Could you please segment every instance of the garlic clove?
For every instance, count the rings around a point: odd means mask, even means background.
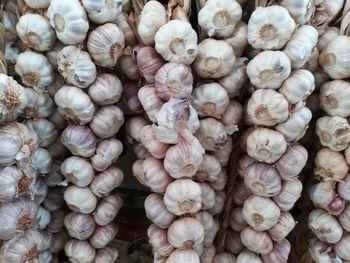
[[[229,138],[224,126],[221,122],[213,118],[206,118],[200,120],[200,126],[195,135],[205,150],[212,151],[216,151],[223,150],[228,142]]]
[[[154,87],[150,86],[145,86],[140,88],[138,92],[138,96],[139,100],[143,107],[148,117],[152,122],[156,122],[156,117],[158,112],[161,108],[163,104],[163,101],[156,95],[156,91]]]

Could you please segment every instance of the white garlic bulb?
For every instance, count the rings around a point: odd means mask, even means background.
[[[290,249],[291,251],[291,246],[288,240],[287,239],[283,239],[282,241],[274,243],[274,244],[273,248],[271,252],[267,254],[262,254],[261,257],[262,258],[264,262],[272,262],[276,260],[277,261],[283,262],[287,262],[289,257]]]
[[[191,249],[176,249],[168,258],[164,263],[181,263],[185,262],[190,263],[200,263],[200,260],[198,255],[195,250]]]
[[[40,174],[48,174],[50,171],[52,167],[53,159],[49,151],[45,148],[38,148],[32,155],[33,162],[37,169]]]
[[[236,232],[229,229],[226,233],[225,241],[224,246],[226,251],[235,255],[236,254],[240,252],[244,247],[242,243],[241,244],[240,232]]]
[[[350,41],[350,37],[346,36],[337,36],[325,46],[320,54],[319,59],[319,63],[322,67],[325,72],[333,79],[339,79],[348,78],[350,75],[350,69],[347,58],[350,51],[349,47]]]
[[[82,188],[72,185],[65,190],[64,195],[65,196],[63,196],[69,208],[73,211],[77,213],[89,214],[95,210],[97,203],[97,199],[88,187]]]
[[[287,148],[286,140],[282,134],[276,131],[270,129],[264,128],[257,128],[249,134],[246,140],[247,148],[247,154],[259,161],[269,163],[273,163],[279,159],[286,150]]]
[[[42,91],[54,81],[54,76],[53,69],[51,65],[45,56],[31,51],[25,51],[18,56],[15,68],[16,73],[21,77],[21,81],[26,85],[33,88],[38,91]]]
[[[157,72],[165,63],[163,59],[157,52],[153,47],[146,46],[144,47],[138,47],[133,51],[137,53],[136,57],[139,70],[142,76],[145,80],[147,84],[152,84],[152,86],[155,82],[155,76]],[[140,100],[141,102],[141,97]]]
[[[162,142],[165,138],[158,133],[158,129],[152,128],[155,126],[147,125],[140,130],[140,141],[149,152],[150,154],[156,158],[163,159],[169,147],[169,145]],[[158,138],[159,136],[162,140],[161,142]]]
[[[137,61],[136,57],[133,50],[130,46],[126,46],[123,51],[122,55],[119,57],[118,62],[119,67],[122,73],[124,73],[129,79],[133,80],[137,80],[141,78],[140,72],[138,68]],[[128,45],[127,40],[126,38],[125,41],[125,45]],[[123,30],[122,27],[121,30]]]
[[[229,97],[226,90],[219,84],[212,82],[214,83],[202,84],[194,89],[193,96],[194,98],[193,103],[194,107],[198,112],[201,117],[214,117],[220,119],[226,110],[229,104]]]
[[[340,181],[337,188],[338,194],[345,200],[349,202],[350,200],[350,175],[348,175]]]
[[[71,84],[80,88],[86,88],[95,81],[96,77],[96,66],[91,60],[89,53],[76,46],[71,45],[63,48],[59,53],[57,59],[58,71],[64,78],[67,82]]]
[[[206,183],[199,183],[200,187],[201,187],[202,205],[202,210],[207,210],[212,208],[215,204],[215,192],[214,190],[211,186]]]
[[[218,214],[222,212],[224,208],[225,205],[226,193],[224,190],[220,190],[215,192],[215,203],[213,207],[207,210],[213,216]]]
[[[107,247],[97,250],[95,258],[93,262],[94,263],[100,263],[111,262],[115,262],[118,257],[118,252],[117,248],[111,247]]]
[[[247,104],[246,109],[247,116],[245,117],[251,122],[257,125],[269,126],[273,126],[279,123],[284,121],[288,118],[289,112],[289,106],[288,102],[284,96],[272,89],[257,89],[251,96]]]
[[[325,180],[342,180],[347,174],[349,167],[342,153],[332,151],[327,148],[323,148],[317,152],[315,159],[315,166],[314,171],[315,175],[319,176]]]
[[[246,227],[247,223],[243,217],[242,208],[237,206],[238,207],[234,207],[231,212],[229,222],[230,227],[235,231],[239,232],[243,230]]]
[[[254,194],[260,196],[267,197],[271,197],[277,195],[281,190],[281,179],[277,170],[272,166],[267,164],[261,163],[254,163],[247,168],[244,173],[244,182],[248,189]]]
[[[198,11],[198,23],[201,27],[208,35],[210,37],[216,36],[219,37],[229,37],[234,32],[236,24],[241,20],[242,13],[242,9],[240,5],[235,1],[229,1],[229,2],[217,0],[210,0],[204,3],[206,4]]]
[[[213,263],[235,263],[236,261],[236,260],[235,256],[229,253],[225,252],[220,252],[222,253],[218,253],[215,257],[214,256]]]
[[[72,262],[89,263],[93,261],[95,257],[96,253],[95,249],[86,241],[83,241],[72,239],[66,243],[64,247],[64,251],[66,255],[69,259]]]
[[[306,24],[311,18],[313,14],[314,6],[315,4],[316,6],[316,2],[317,1],[313,2],[309,0],[297,0],[299,1],[291,0],[281,0],[280,5],[286,8],[294,19],[297,24]]]
[[[133,117],[128,120],[127,121],[125,126],[129,136],[134,140],[137,142],[141,142],[140,136],[142,128],[149,124],[149,122],[144,118],[140,116],[136,116],[134,117]]]
[[[121,56],[125,45],[125,41],[123,33],[118,27],[118,26],[112,23],[107,23],[98,27],[92,31],[89,35],[87,42],[87,48],[91,56],[95,63],[103,67],[111,68],[115,66],[119,57]]]
[[[93,194],[94,194],[98,197],[102,197],[107,195],[111,193],[112,189],[113,190],[121,184],[124,178],[124,173],[119,168],[111,166],[112,167],[110,167],[104,171],[96,175],[93,179],[89,187]]]
[[[290,15],[286,8],[276,5],[277,6],[261,7],[257,7],[253,12],[248,22],[248,41],[251,46],[256,49],[279,49],[283,47],[287,42],[290,38],[295,28],[295,23],[293,19]]]
[[[80,187],[85,187],[89,185],[92,181],[95,174],[92,165],[88,161],[81,157],[77,156],[72,156],[68,158],[61,164],[60,169],[61,173],[66,177],[67,181],[72,183]]]
[[[167,23],[167,15],[166,10],[160,2],[156,1],[149,1],[143,6],[139,20],[137,31],[140,38],[145,45],[153,45],[155,42],[155,36],[160,27]]]
[[[22,43],[29,48],[32,48],[36,50],[43,51],[47,51],[51,49],[55,43],[56,39],[56,35],[50,24],[50,22],[39,14],[26,14],[21,16],[16,25],[16,30],[18,35],[21,39]]]
[[[343,236],[338,243],[335,244],[334,249],[335,253],[340,257],[345,260],[350,260],[350,254],[348,249],[350,240],[350,235],[348,234],[347,234]]]
[[[203,244],[205,248],[206,249],[212,245],[220,226],[218,221],[214,219],[212,215],[211,216],[208,212],[202,211],[195,214],[196,219],[200,221],[204,228],[204,237]]]
[[[118,228],[116,224],[112,223],[109,224],[104,226],[97,226],[96,229],[91,237],[90,236],[89,242],[94,248],[99,249],[105,248],[115,237],[118,231]]]
[[[123,146],[121,142],[119,140],[112,138],[104,140],[103,140],[98,143],[96,147],[96,151],[95,155],[90,158],[91,164],[96,171],[101,171],[105,170],[116,161],[121,154],[123,150]]]
[[[237,256],[236,263],[247,263],[245,262],[254,263],[263,263],[263,262],[259,256],[254,253],[249,251],[250,250],[244,250]]]
[[[200,120],[200,126],[195,135],[205,150],[212,151],[217,151],[223,149],[228,141],[229,136],[228,135],[223,124],[219,121],[213,118],[207,118]]]
[[[214,258],[216,253],[216,249],[215,249],[214,245],[210,245],[212,246],[205,248],[205,249],[200,257],[200,262],[203,263],[212,263],[213,259]]]
[[[54,28],[56,32],[57,38],[65,44],[77,44],[82,42],[86,37],[89,26],[88,20],[84,9],[81,4],[78,0],[69,1],[51,0],[49,7],[47,11],[47,15],[53,28]]]
[[[54,69],[55,70],[57,70],[57,58],[59,53],[65,46],[66,45],[57,40],[54,45],[50,50],[46,52],[46,56],[48,60]],[[57,80],[57,75],[56,77],[56,82]],[[52,96],[54,95],[49,94]],[[53,85],[55,83],[54,81]],[[49,91],[49,86],[48,89]]]
[[[200,167],[194,176],[197,181],[199,181],[204,182],[202,181],[214,182],[218,180],[220,172],[222,171],[222,167],[220,163],[216,157],[212,155],[206,154],[204,154],[203,159],[203,161]]]
[[[95,81],[90,85],[88,89],[88,93],[92,101],[98,104],[99,105],[108,105],[113,104],[119,101],[121,97],[122,91],[122,84],[118,77],[112,74],[104,73],[99,75],[98,75]]]
[[[308,225],[309,227],[317,237],[319,239],[322,241],[333,244],[338,242],[341,238],[343,233],[343,230],[336,218],[328,214],[325,210],[321,209],[315,209],[309,214]]]
[[[157,96],[155,88],[151,86],[145,86],[140,88],[138,92],[138,96],[139,100],[143,107],[147,115],[152,122],[156,122],[156,117],[157,113],[160,109],[163,104],[163,101]]]
[[[247,65],[247,74],[251,83],[258,88],[265,88],[276,89],[280,88],[282,84],[289,76],[291,72],[291,64],[290,60],[283,52],[279,51],[263,51],[253,58]]]
[[[204,239],[204,227],[197,219],[189,217],[184,217],[174,221],[169,227],[167,232],[168,242],[176,248],[183,249],[190,249],[195,247],[202,243]]]
[[[93,118],[95,111],[95,107],[89,96],[84,92],[80,89],[74,86],[65,85],[57,91],[54,98],[55,102],[58,107],[58,111],[65,116],[65,118],[77,124],[83,125],[89,123]]]
[[[176,216],[168,211],[164,203],[163,198],[164,197],[159,194],[153,193],[152,194],[148,196],[145,200],[144,206],[145,208],[147,218],[151,220],[154,224],[163,229],[165,229],[169,227],[171,223],[175,220]]]
[[[46,119],[41,118],[39,119],[28,120],[24,123],[28,128],[34,131],[35,131],[39,138],[41,147],[46,147],[50,145],[56,140],[57,136],[57,130],[54,124]]]
[[[89,238],[94,232],[96,227],[96,225],[92,216],[87,214],[81,214],[73,212],[69,212],[65,217],[64,220],[64,224],[70,236],[77,239],[81,240],[85,240]]]
[[[201,185],[189,179],[180,179],[176,180],[168,185],[164,197],[164,203],[168,211],[176,215],[181,215],[189,213],[195,213],[199,211],[202,207],[202,190]]]
[[[293,229],[295,227],[296,223],[294,220],[292,215],[288,212],[282,212],[279,217],[278,221],[273,227],[268,230],[269,236],[270,234],[271,239],[278,242],[283,240]]]
[[[190,23],[184,21],[178,20],[171,20],[159,28],[154,37],[155,43],[155,48],[160,55],[166,60],[170,62],[180,63],[187,64],[191,64],[195,59],[198,53],[197,40],[198,38],[196,33],[192,27]]]
[[[24,0],[25,3],[30,7],[34,9],[44,9],[48,7],[50,3],[50,0]]]
[[[350,83],[342,80],[335,80],[324,83],[321,87],[320,90],[320,105],[323,110],[327,113],[332,116],[336,116],[347,117],[350,115],[350,104],[348,99],[347,99],[350,94]]]
[[[117,0],[107,1],[101,0],[97,1],[89,0],[82,0],[82,4],[88,15],[89,19],[95,23],[100,24],[102,24],[108,22],[114,22],[122,11],[122,0]]]
[[[95,212],[94,210],[93,216],[95,221],[98,225],[103,226],[108,224],[112,222],[115,218],[123,204],[123,201],[120,196],[119,196],[115,194],[111,194],[102,198],[97,206]]]
[[[297,179],[290,181],[283,181],[282,184],[282,188],[280,193],[272,198],[281,210],[282,211],[287,211],[291,210],[298,199],[300,198],[303,187],[303,185],[301,181]]]
[[[271,252],[273,248],[273,243],[267,232],[259,232],[250,227],[245,227],[241,232],[241,240],[244,246],[245,246],[250,250],[256,253],[265,254],[267,254]]]
[[[232,47],[226,42],[222,40],[217,40],[209,38],[202,41],[198,46],[198,55],[196,59],[193,64],[193,68],[196,73],[201,77],[206,78],[221,78],[229,75],[234,68],[236,59]]]
[[[157,251],[161,256],[166,257],[170,256],[170,254],[174,251],[174,247],[168,243],[167,238],[167,234],[166,230],[160,228],[153,224],[151,225],[150,225],[147,231],[147,236],[148,234],[150,244],[152,245],[153,249]]]
[[[317,120],[316,125],[316,133],[318,136],[322,145],[329,148],[334,151],[340,151],[345,150],[348,146],[350,142],[350,127],[349,123],[347,119],[339,116],[335,116],[331,117],[327,116],[323,116]]]

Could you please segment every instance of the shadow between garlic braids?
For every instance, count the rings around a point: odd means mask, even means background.
[[[342,9],[344,0],[307,0],[255,1],[256,7],[249,11],[249,1],[197,0],[198,35],[189,22],[191,0],[171,1],[166,7],[157,1],[143,1],[43,0],[8,0],[1,12],[5,30],[0,26],[0,72],[5,74],[7,61],[10,75],[16,75],[19,82],[4,74],[0,74],[0,122],[0,144],[10,152],[0,153],[1,177],[1,214],[6,214],[0,227],[0,262],[51,262],[53,255],[63,248],[71,262],[114,262],[118,255],[117,249],[107,246],[117,233],[117,228],[113,221],[122,205],[121,197],[111,192],[123,182],[124,174],[115,164],[123,149],[123,144],[114,137],[124,123],[124,113],[135,114],[125,123],[137,159],[132,166],[133,175],[153,192],[145,201],[146,215],[153,223],[147,231],[154,252],[154,262],[178,263],[191,262],[237,263],[250,262],[287,262],[291,246],[286,238],[296,223],[290,211],[302,193],[302,184],[298,177],[307,161],[308,153],[298,142],[304,135],[313,116],[305,101],[319,85],[321,106],[329,116],[321,117],[316,123],[316,131],[324,148],[317,152],[315,174],[324,180],[310,189],[310,198],[318,208],[310,213],[309,226],[319,240],[310,240],[310,256],[317,262],[331,258],[350,260],[346,247],[349,239],[349,202],[348,157],[349,131],[347,98],[348,82],[341,80],[350,76],[347,58],[349,39],[346,35],[349,4],[344,5],[341,28],[327,27]],[[237,173],[241,176],[233,193],[225,193],[227,178],[225,169],[232,150],[241,150]],[[218,219],[228,197],[234,201],[223,248],[217,249],[214,241],[220,226]],[[237,132],[242,117],[247,128],[240,135],[240,149],[234,149],[231,135]],[[324,225],[332,226],[331,233],[324,235]],[[242,107],[245,90],[252,91]],[[241,19],[248,15],[247,24]],[[327,82],[328,75],[334,80]]]

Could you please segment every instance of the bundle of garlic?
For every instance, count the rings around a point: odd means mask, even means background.
[[[313,62],[318,38],[317,30],[313,26],[305,25],[310,19],[307,8],[298,5],[294,5],[289,1],[281,1],[280,5],[264,6],[257,6],[250,16],[247,28],[247,39],[252,48],[248,55],[251,59],[247,65],[247,73],[250,83],[252,93],[244,106],[244,121],[249,127],[242,134],[240,140],[241,147],[245,154],[239,159],[237,171],[241,178],[233,195],[235,205],[231,213],[230,222],[231,229],[226,233],[225,248],[228,252],[237,255],[237,262],[288,262],[291,245],[286,238],[296,224],[290,211],[302,193],[302,184],[298,177],[306,163],[308,156],[306,149],[298,143],[305,133],[312,116],[310,109],[306,105],[306,100],[315,88],[315,81],[313,73],[315,66]],[[255,1],[259,4],[266,1]]]

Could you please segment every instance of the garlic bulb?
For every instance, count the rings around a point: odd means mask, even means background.
[[[214,246],[215,245],[211,245],[211,246],[205,249],[200,257],[200,262],[203,263],[212,263],[213,259],[215,256],[216,250]]]
[[[211,246],[213,243],[220,226],[218,221],[213,218],[208,212],[202,211],[195,214],[196,219],[200,221],[204,228],[204,237],[203,244],[205,248],[205,249]]]
[[[229,224],[231,228],[235,231],[239,232],[243,230],[246,227],[247,223],[243,217],[242,208],[237,206],[232,209],[229,220]]]
[[[97,199],[88,187],[82,188],[72,185],[65,190],[64,195],[65,196],[63,196],[69,208],[74,212],[78,213],[89,214],[95,210],[97,203]]]
[[[65,85],[56,92],[55,97],[55,102],[58,107],[58,111],[65,116],[68,120],[72,121],[77,124],[83,125],[89,123],[92,119],[95,112],[95,107],[90,98],[85,92],[78,88],[74,86],[69,86]]]
[[[323,148],[317,152],[315,159],[315,163],[314,174],[326,180],[342,180],[347,174],[349,167],[344,157],[341,153],[332,151],[327,148]]]
[[[96,145],[96,138],[92,132],[88,127],[84,126],[74,125],[72,124],[67,126],[61,135],[61,140],[64,146],[69,149],[72,154],[84,157],[91,157],[95,153]]]
[[[187,65],[192,63],[195,59],[198,53],[197,41],[198,39],[197,35],[190,23],[184,21],[178,20],[171,20],[159,28],[154,37],[156,51],[166,60],[170,62],[178,63],[182,63]]]
[[[166,171],[163,166],[161,161],[153,157],[149,157],[144,160],[136,160],[133,165],[132,168],[133,175],[137,178],[140,183],[150,188],[154,192],[160,193],[164,193],[168,184],[173,180]]]
[[[309,71],[304,69],[299,69],[292,72],[291,76],[286,79],[279,90],[278,90],[290,103],[294,104],[304,100],[312,93],[315,88],[315,78],[313,74]]]
[[[122,111],[119,107],[112,105],[107,105],[109,106],[104,106],[99,109],[95,114],[90,124],[90,127],[94,134],[100,138],[107,138],[112,136],[116,134],[124,123],[124,116]]]
[[[348,234],[347,234],[343,236],[338,243],[335,244],[334,249],[334,250],[338,256],[345,260],[350,260],[350,254],[348,250],[348,246],[350,241],[350,235]]]
[[[251,122],[257,125],[269,126],[273,126],[279,123],[284,121],[288,118],[289,112],[289,105],[287,101],[284,96],[274,90],[270,89],[259,89],[254,92],[251,96],[247,104],[246,111],[247,115],[246,117]]]
[[[306,149],[302,146],[300,145],[294,145],[289,147],[288,147],[286,151],[282,156],[275,164],[276,169],[277,169],[279,174],[283,180],[292,180],[296,179],[306,164],[308,157],[308,153]]]
[[[235,1],[226,2],[215,0],[206,1],[205,4],[198,13],[198,23],[201,27],[208,35],[210,37],[216,36],[219,37],[229,37],[234,31],[237,24],[241,19],[242,15],[242,9],[240,5]]]
[[[160,68],[157,72],[155,76],[155,86],[156,92],[159,97],[163,99],[168,100],[172,97],[177,98],[186,98],[190,97],[192,90],[193,80],[193,76],[190,67],[186,65],[177,63],[167,63]]]
[[[225,130],[226,130],[228,134],[232,134],[237,131],[238,131],[238,124],[239,124],[243,114],[243,108],[240,103],[236,100],[231,100],[229,105],[227,107],[221,118],[221,122],[225,125]]]
[[[348,203],[345,208],[342,212],[338,217],[338,220],[340,224],[341,224],[345,231],[349,232],[350,228],[350,206]]]
[[[213,262],[214,263],[235,263],[236,261],[235,256],[231,254],[226,252],[222,252],[218,254],[214,257]]]
[[[70,2],[65,1],[63,2],[59,0],[51,0],[47,12],[47,16],[50,20],[51,26],[55,29],[57,37],[59,40],[68,45],[81,43],[86,37],[89,25],[86,14],[84,9],[78,0],[68,1]]]
[[[46,147],[50,145],[56,140],[57,136],[57,130],[54,124],[46,119],[41,118],[39,119],[32,120],[28,120],[24,123],[28,128],[34,131],[35,131],[39,138],[41,147]]]
[[[203,242],[204,238],[204,228],[202,224],[196,219],[189,217],[185,217],[174,221],[169,227],[167,232],[168,242],[176,248],[183,249],[189,249],[197,246]]]
[[[244,247],[242,243],[241,244],[240,233],[238,232],[236,232],[229,229],[226,233],[225,242],[224,244],[225,250],[229,252],[229,253],[236,254],[240,252]]]
[[[290,60],[283,52],[279,51],[263,51],[253,58],[247,65],[247,74],[251,83],[258,88],[265,88],[276,89],[280,88],[282,84],[289,76],[291,72],[291,64]]]
[[[245,250],[240,253],[239,254],[236,260],[236,263],[243,263],[247,262],[252,263],[263,263],[263,262],[259,256],[254,253],[249,251],[250,250]]]
[[[160,228],[153,224],[148,228],[147,232],[148,238],[149,236],[149,241],[155,251],[156,250],[161,256],[166,257],[168,257],[174,251],[174,247],[168,243],[167,238],[167,232],[163,229]]]
[[[134,52],[130,46],[127,46],[123,51],[122,55],[120,56],[118,60],[118,64],[120,69],[129,79],[133,80],[137,80],[141,78],[140,72],[138,68],[136,56],[135,56]],[[126,45],[128,44],[126,39],[125,38]]]
[[[108,22],[114,22],[122,11],[122,0],[103,1],[103,0],[98,1],[86,0],[82,0],[82,4],[88,15],[89,19],[95,23],[100,24],[102,24]]]
[[[341,226],[336,219],[336,218],[328,214],[325,210],[321,209],[315,209],[309,214],[308,225],[309,227],[317,237],[319,239],[322,241],[333,244],[338,242],[341,238],[343,233],[343,230]]]
[[[168,258],[165,263],[181,263],[185,262],[192,263],[200,263],[200,260],[198,255],[195,250],[191,249],[176,249]]]
[[[310,21],[312,15],[316,4],[316,2],[311,2],[308,0],[301,0],[297,1],[291,0],[282,0],[279,4],[287,9],[297,24],[305,24]]]
[[[323,110],[328,114],[332,116],[348,117],[350,114],[350,105],[346,97],[350,95],[350,85],[348,82],[341,80],[334,80],[325,83],[321,86],[320,91],[320,105]]]
[[[338,185],[337,190],[338,194],[345,200],[349,202],[350,200],[350,190],[349,192],[350,186],[350,175],[347,175],[344,179],[343,177],[343,181],[340,181]]]
[[[54,188],[50,188],[50,191],[46,190],[46,194],[44,198],[43,205],[47,210],[51,212],[55,211],[59,209],[63,206],[65,201],[63,197],[64,188],[58,187]],[[41,184],[45,185],[45,183],[43,181]]]
[[[115,262],[118,256],[118,252],[117,248],[111,247],[105,247],[105,248],[97,250],[95,258],[93,262],[94,263],[100,263],[111,262]]]
[[[248,43],[247,36],[248,27],[247,24],[242,21],[239,21],[236,25],[234,30],[232,34],[227,38],[224,39],[233,49],[236,57],[241,57],[243,54]]]
[[[271,252],[273,248],[273,243],[267,232],[259,232],[250,227],[245,227],[241,232],[241,240],[244,246],[245,246],[250,250],[256,253],[265,254],[267,254]]]
[[[244,174],[244,182],[248,189],[254,194],[260,196],[267,197],[271,197],[277,195],[281,190],[281,179],[277,170],[272,166],[267,164],[261,163],[254,163],[247,168]]]
[[[215,192],[214,190],[211,186],[206,183],[199,183],[200,187],[201,187],[202,205],[202,210],[207,210],[212,208],[215,204]]]
[[[271,252],[267,254],[262,254],[261,257],[263,260],[263,262],[274,262],[272,261],[286,262],[288,261],[289,255],[291,248],[291,246],[288,240],[287,239],[283,239],[282,241],[274,243],[274,244],[273,248]]]
[[[89,185],[92,181],[94,177],[95,174],[92,165],[88,161],[81,157],[77,156],[72,156],[64,160],[60,167],[60,170],[62,174],[66,177],[67,181],[72,183],[80,187],[85,187]]]
[[[196,59],[193,64],[193,69],[200,77],[205,78],[221,78],[229,75],[234,68],[236,59],[232,48],[229,44],[222,40],[217,40],[209,38],[202,41],[198,46],[198,55]]]
[[[96,171],[103,171],[105,170],[116,161],[121,154],[123,150],[123,146],[121,142],[119,140],[112,138],[104,140],[103,140],[98,143],[96,147],[96,151],[95,155],[90,158],[91,164]]]
[[[95,63],[103,67],[111,68],[115,66],[118,59],[121,55],[125,45],[125,41],[123,33],[118,27],[118,26],[112,23],[107,23],[98,27],[92,31],[89,35],[87,42],[87,48],[91,56]]]
[[[149,1],[143,6],[139,21],[137,31],[140,38],[145,45],[153,45],[155,42],[155,36],[160,27],[167,23],[167,15],[166,10],[160,2],[156,1]]]
[[[203,84],[194,89],[193,96],[194,98],[193,103],[194,107],[198,112],[201,117],[214,117],[219,119],[223,115],[227,108],[229,104],[229,97],[226,91],[220,84],[216,83],[209,83],[207,84]]]
[[[169,147],[170,146],[166,144],[159,140],[154,128],[150,125],[145,125],[140,131],[140,140],[141,142],[149,152],[152,156],[156,157],[161,159],[164,158],[167,151]]]
[[[232,151],[233,145],[233,140],[230,135],[224,143],[224,144],[217,148],[213,153],[213,154],[219,161],[223,166],[227,165]]]
[[[311,56],[314,48],[316,46],[318,39],[318,34],[317,29],[312,26],[308,25],[304,25],[299,27],[288,42],[284,48],[283,51],[289,58],[291,61],[292,68],[300,68],[304,66]]]
[[[46,52],[46,56],[48,60],[52,66],[54,70],[57,70],[57,58],[59,53],[65,46],[66,45],[57,40],[52,48]],[[57,80],[58,78],[56,74],[56,79],[55,81],[52,85],[56,83],[55,82],[57,83]],[[48,87],[48,90],[50,90],[50,87]],[[53,96],[52,94],[49,95]],[[62,79],[63,81],[63,78]]]
[[[140,101],[138,97],[138,93],[139,89],[138,85],[134,83],[126,83],[128,84],[124,85],[123,92],[122,101],[133,114],[142,113],[144,112],[144,110]]]
[[[123,200],[119,196],[115,194],[111,194],[102,198],[101,199],[94,212],[93,215],[95,221],[98,225],[103,226],[108,224],[112,222],[115,218],[123,204]]]
[[[201,185],[191,180],[187,179],[180,179],[176,180],[168,185],[164,197],[164,203],[168,211],[176,215],[181,215],[189,213],[195,213],[199,211],[202,207],[202,190]]]
[[[77,239],[81,240],[85,240],[89,238],[94,232],[96,227],[96,225],[91,215],[75,213],[74,212],[70,212],[65,216],[64,220],[64,224],[70,236]]]
[[[158,112],[163,104],[163,101],[157,96],[155,88],[150,86],[144,86],[139,89],[138,93],[138,97],[148,117],[152,122],[156,122],[156,116]]]
[[[286,141],[283,135],[276,131],[270,129],[264,128],[258,128],[253,131],[248,136],[246,140],[247,147],[247,151],[248,155],[254,158],[259,161],[269,163],[273,163],[279,159],[286,150],[287,146]]]
[[[136,116],[127,120],[126,124],[126,128],[128,135],[130,135],[131,138],[137,142],[141,142],[141,141],[140,137],[142,128],[149,124],[149,122],[144,118],[140,116]]]
[[[337,36],[325,46],[320,54],[319,59],[319,63],[322,67],[325,72],[333,79],[339,79],[348,78],[350,75],[350,68],[348,64],[347,58],[350,51],[349,48],[350,38],[347,36]]]
[[[32,158],[33,162],[37,169],[40,174],[45,174],[49,173],[52,167],[52,165],[53,159],[49,151],[45,148],[39,148],[34,152],[33,153]]]
[[[350,126],[348,120],[345,118],[338,116],[328,117],[330,116],[323,116],[317,120],[316,125],[316,133],[318,136],[322,145],[329,148],[334,151],[340,151],[345,150],[350,142]]]
[[[170,147],[167,151],[165,155],[164,162],[164,169],[168,172],[170,176],[176,179],[184,177],[193,177],[198,170],[203,160],[203,155],[205,151],[200,143],[188,130],[185,130],[181,133],[178,144]]]
[[[113,190],[121,184],[124,178],[124,176],[123,172],[119,168],[111,166],[102,172],[96,175],[93,179],[89,187],[93,194],[94,194],[98,197],[102,197],[107,195],[111,193],[112,189]]]
[[[248,22],[248,41],[251,46],[256,49],[279,49],[283,47],[287,42],[290,38],[295,28],[295,23],[293,19],[290,15],[286,8],[276,5],[277,6],[261,7],[257,7],[252,13],[250,18]]]
[[[204,182],[202,181],[214,182],[218,180],[220,172],[222,171],[222,167],[220,163],[215,156],[207,154],[203,154],[203,161],[200,167],[194,176],[197,181],[199,181]]]
[[[312,114],[311,110],[307,107],[303,107],[293,112],[290,116],[285,122],[281,123],[280,123],[276,126],[276,130],[283,134],[287,142],[294,142],[299,140],[304,136],[306,131],[308,127],[308,125],[312,118]]]
[[[282,212],[279,217],[278,221],[273,227],[268,230],[268,232],[272,240],[278,242],[282,241],[293,229],[295,227],[296,223],[294,220],[292,215],[288,212]]]
[[[51,219],[47,227],[47,230],[52,233],[60,233],[57,235],[63,235],[61,234],[66,232],[61,231],[64,226],[64,218],[66,215],[66,211],[62,210],[56,210],[51,213]]]
[[[154,224],[163,229],[165,229],[169,227],[171,223],[175,220],[175,215],[169,212],[166,207],[163,200],[163,196],[159,194],[154,193],[150,195],[145,199],[145,201],[144,205],[145,209],[147,218],[151,220]]]
[[[148,46],[144,47],[139,48],[141,49],[136,50],[137,55],[136,60],[137,58],[137,63],[141,74],[145,80],[147,84],[154,84],[155,82],[155,76],[157,72],[165,63],[163,59],[157,52],[153,47],[149,47]],[[140,100],[141,102],[141,97]]]
[[[81,88],[86,88],[95,81],[96,77],[96,66],[91,60],[89,53],[76,46],[65,46],[59,53],[57,59],[58,71],[64,78],[68,83]]]
[[[113,223],[103,226],[97,226],[95,231],[91,237],[90,236],[89,242],[94,248],[99,249],[105,248],[115,237],[118,231],[118,227]]]
[[[225,204],[226,194],[226,192],[222,190],[215,192],[215,202],[214,206],[210,209],[206,210],[213,216],[218,214],[222,212],[224,208]]]
[[[30,7],[34,9],[44,9],[48,7],[50,3],[50,1],[48,0],[24,0],[25,3]]]
[[[29,48],[32,48],[36,50],[42,51],[46,51],[51,49],[55,43],[56,39],[56,35],[54,31],[51,26],[49,21],[40,15],[36,14],[26,14],[21,16],[16,25],[16,30],[18,35],[21,39],[22,43]]]
[[[28,103],[27,107],[24,112],[24,117],[29,119],[30,118],[48,118],[53,112],[55,108],[55,105],[53,100],[48,93],[44,92],[33,94],[33,93],[28,95],[29,91],[36,92],[32,89],[27,87],[26,91],[29,98],[34,99],[34,100],[29,103]],[[31,96],[34,95],[33,97]]]
[[[67,242],[64,248],[64,252],[71,262],[89,263],[93,261],[95,257],[96,253],[95,249],[86,241],[82,241],[73,239]]]
[[[225,130],[225,129],[224,125],[220,122],[213,118],[206,118],[201,120],[200,121],[200,126],[195,135],[205,150],[212,151],[216,151],[220,150],[224,148],[229,139],[228,140],[229,137]]]
[[[30,229],[34,227],[36,223],[36,218],[38,211],[39,207],[37,203],[33,201],[23,198],[19,198],[11,202],[3,203],[0,209],[1,214],[0,221],[1,224],[0,229],[0,238],[3,240],[8,240],[14,237],[16,233],[25,231]]]
[[[45,56],[31,51],[25,51],[18,56],[15,68],[16,73],[21,77],[21,81],[26,85],[32,87],[38,91],[42,91],[54,81],[53,69],[51,65]]]
[[[300,180],[296,179],[295,180],[289,181],[283,181],[282,186],[280,193],[272,198],[276,204],[277,204],[281,211],[287,211],[291,210],[298,199],[300,198],[303,187],[302,183]]]
[[[121,97],[122,91],[122,84],[118,77],[112,74],[104,73],[99,75],[98,75],[95,81],[90,85],[88,89],[88,93],[92,101],[99,105],[110,105],[115,103],[119,101]]]

